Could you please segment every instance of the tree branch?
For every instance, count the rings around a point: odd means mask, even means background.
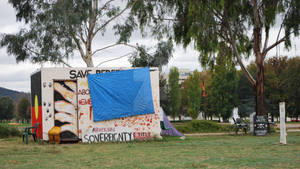
[[[98,6],[98,2],[97,0],[93,0],[91,4],[91,13],[89,17],[89,21],[88,34],[86,41],[87,41],[86,46],[87,46],[86,50],[89,51],[91,51],[91,45],[92,39],[93,39],[95,34],[93,32],[96,25],[97,10]]]
[[[279,31],[277,35],[276,42],[280,39],[279,38],[283,25],[283,22],[280,27]]]
[[[113,1],[115,0],[110,0],[106,2],[99,10],[100,11],[104,10],[108,4],[112,2]]]
[[[77,46],[82,58],[85,60],[85,55],[81,45],[79,41],[74,34],[73,32],[72,34],[73,40],[74,40]]]
[[[81,26],[80,29],[80,35],[79,36],[81,41],[85,44],[86,44],[86,40],[84,40],[83,35],[83,31]]]
[[[88,32],[87,34],[88,27],[86,22],[84,22],[84,29],[85,27],[84,32],[86,39],[88,36]]]
[[[265,27],[265,33],[266,35],[264,44],[263,51],[265,51],[266,50],[269,37],[269,29]]]
[[[93,52],[91,56],[92,56],[96,53],[103,50],[113,47],[119,45],[123,45],[131,47],[136,49],[137,50],[139,49],[135,46],[129,44],[123,43],[114,43],[116,44],[109,45],[105,47],[98,49]]]
[[[120,44],[117,43],[115,44],[109,45],[105,47],[98,49],[93,52],[91,56],[92,56],[98,52],[104,50],[108,48],[114,47],[115,46]]]
[[[25,46],[25,48],[24,46],[25,50],[27,50],[39,56],[41,55],[41,54],[37,52],[32,50],[29,48]],[[62,63],[67,66],[71,68],[73,67],[71,66],[60,58],[58,58],[59,62]]]
[[[112,17],[108,20],[96,30],[93,34],[94,35],[95,35],[101,30],[105,27],[112,21],[121,15],[128,9],[129,9],[130,6],[129,5],[125,7],[121,12],[116,15]]]
[[[262,52],[262,53],[264,57],[267,53],[267,52],[281,43],[284,42],[286,37],[281,38],[279,41],[277,41],[273,44],[267,48]]]
[[[245,73],[248,80],[253,87],[257,86],[256,85],[256,82],[252,76],[243,63],[237,49],[236,43],[229,24],[230,23],[226,22],[227,23],[227,27],[229,34],[231,43],[230,43],[233,49],[234,53],[241,68]]]
[[[156,20],[160,20],[171,21],[178,21],[178,19],[172,18],[160,18],[156,16],[151,17]]]
[[[72,66],[71,66],[60,58],[59,57],[59,61],[70,68],[72,68]]]
[[[120,59],[133,53],[128,53],[119,57],[107,60],[100,63],[95,67],[97,67],[104,63],[115,60]]]
[[[284,16],[282,23],[281,23],[279,31],[277,35],[276,42],[280,39],[279,38],[281,31],[283,27],[283,25],[286,19],[291,7],[291,5],[289,5],[289,7],[285,15]]]
[[[212,10],[212,11],[217,18],[221,21],[222,21],[222,14],[219,12],[213,9]]]

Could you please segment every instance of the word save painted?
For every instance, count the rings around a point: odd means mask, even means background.
[[[86,78],[88,74],[92,73],[93,70],[88,69],[86,70],[70,70],[69,73],[70,76],[68,76],[72,79],[82,78]],[[108,72],[117,71],[119,70],[96,70],[96,74],[101,73]]]

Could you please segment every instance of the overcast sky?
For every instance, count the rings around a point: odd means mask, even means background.
[[[0,87],[21,91],[30,92],[30,74],[42,66],[40,65],[27,62],[16,63],[14,56],[10,56],[6,53],[6,49],[3,47],[0,51]],[[189,68],[191,71],[196,69],[201,70],[201,67],[198,61],[198,52],[189,47],[187,49],[183,49],[179,44],[175,49],[173,56],[168,65],[163,70],[167,72],[170,67],[175,66],[179,68]],[[13,33],[18,31],[23,25],[16,22],[15,13],[14,9],[8,3],[6,0],[0,0],[0,33]],[[102,62],[125,54],[132,51],[130,48],[122,46],[109,49],[97,54],[94,60],[94,65],[97,65]],[[104,37],[98,38],[94,44],[94,49],[103,47],[112,44],[116,41],[116,37],[113,36],[113,32],[108,30]],[[285,50],[283,46],[277,48],[279,55],[284,55],[293,56],[298,55],[300,46],[299,38],[292,38],[293,47],[289,51]],[[151,38],[143,38],[136,32],[131,39],[129,44],[136,44],[136,43],[148,46],[152,46],[156,44],[155,40]],[[130,65],[126,57],[119,60],[105,63],[100,66],[103,67],[107,67],[111,66],[116,67],[129,67]],[[85,67],[84,63],[78,55],[76,55],[67,62],[74,67]],[[273,29],[270,33],[270,44],[275,41],[277,35],[278,29]],[[273,56],[277,53],[275,48],[269,52],[268,57]],[[53,65],[47,64],[43,67],[61,67],[61,65]],[[251,59],[245,62],[249,63]]]

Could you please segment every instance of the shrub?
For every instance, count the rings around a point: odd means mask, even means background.
[[[205,133],[210,132],[221,132],[230,131],[232,130],[230,126],[231,125],[222,125],[218,123],[213,121],[201,120],[193,120],[189,122],[184,124],[185,125],[176,126],[177,130],[184,133],[203,132]]]
[[[21,134],[21,133],[18,129],[18,128],[10,126],[4,126],[0,125],[0,138],[3,138],[13,136],[20,136]]]
[[[270,131],[271,133],[275,133],[276,131],[276,127],[272,125],[270,127]]]

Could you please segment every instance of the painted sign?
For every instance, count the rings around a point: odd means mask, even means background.
[[[69,133],[66,138],[69,137],[76,136],[84,142],[95,142],[118,141],[128,141],[136,139],[148,139],[160,134],[159,98],[159,74],[158,69],[155,68],[150,71],[150,79],[154,110],[154,114],[141,115],[117,119],[109,120],[98,122],[93,122],[93,109],[91,105],[91,101],[90,92],[87,80],[87,75],[89,74],[102,73],[114,71],[124,70],[124,68],[42,68],[39,72],[41,76],[39,83],[41,86],[41,98],[39,112],[41,113],[38,116],[43,124],[43,128],[41,132],[44,140],[48,140],[48,131],[55,126],[62,126],[62,132],[64,131]]]
[[[43,138],[43,124],[42,105],[42,101],[41,96],[42,98],[41,87],[41,72],[37,72],[31,76],[31,118],[32,126],[36,124],[37,123],[39,123],[39,125],[37,129],[37,137],[41,139]]]
[[[151,139],[153,136],[151,132],[133,132],[132,129],[128,128],[116,127],[107,127],[109,128],[101,127],[95,127],[91,129],[91,131],[83,135],[83,137],[82,141],[87,143],[100,142],[125,142],[135,140],[144,140]]]
[[[55,122],[55,126],[60,127],[61,127],[60,134],[61,141],[62,140],[78,140],[77,119],[77,98],[76,93],[77,89],[77,85],[75,81],[55,81],[53,87],[54,85],[54,104]]]
[[[255,114],[254,121],[254,134],[257,136],[265,136],[267,134],[268,130],[268,120],[267,116],[263,115],[262,116],[256,115]]]
[[[83,136],[83,142],[91,143],[96,142],[123,142],[132,141],[134,140],[133,133],[131,132],[113,133],[107,132],[100,132],[102,133],[92,134],[87,134]]]

